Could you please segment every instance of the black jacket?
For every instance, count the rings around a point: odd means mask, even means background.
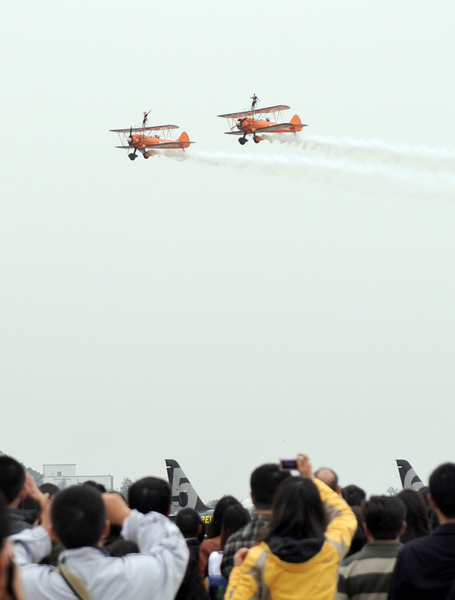
[[[437,527],[432,534],[408,542],[399,553],[390,586],[388,600],[445,600],[455,578],[455,524],[445,524]]]

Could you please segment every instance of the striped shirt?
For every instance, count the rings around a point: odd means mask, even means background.
[[[395,566],[397,555],[404,544],[388,542],[384,543],[379,542],[367,543],[358,553],[349,557],[342,562],[339,571],[338,591],[335,600],[387,600],[391,577]]]

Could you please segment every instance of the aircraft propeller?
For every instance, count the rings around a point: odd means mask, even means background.
[[[236,128],[239,129],[240,129],[242,124],[245,119],[246,118],[240,118],[236,120],[235,124],[231,127],[231,131]]]
[[[132,133],[132,129],[133,129],[131,125],[130,130],[129,137],[127,139],[128,144],[132,144],[133,140]]]

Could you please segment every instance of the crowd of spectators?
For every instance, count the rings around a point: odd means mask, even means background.
[[[455,600],[455,463],[446,463],[433,470],[428,487],[419,491],[405,489],[396,495],[370,496],[355,483],[342,487],[333,468],[323,467],[314,472],[308,456],[300,453],[296,458],[297,474],[283,470],[275,463],[259,465],[251,474],[250,485],[253,508],[250,514],[234,496],[223,496],[216,505],[208,531],[196,510],[186,507],[173,516],[169,483],[160,478],[148,477],[136,481],[129,489],[127,498],[116,492],[107,493],[101,485],[91,481],[62,490],[50,485],[38,486],[19,461],[9,456],[0,456],[0,600],[250,600]]]

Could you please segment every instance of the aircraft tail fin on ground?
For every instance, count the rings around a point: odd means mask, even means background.
[[[403,489],[408,488],[418,490],[425,486],[424,484],[414,469],[408,461],[401,459],[396,459],[396,461],[402,484]]]
[[[174,512],[178,512],[180,509],[188,507],[193,508],[199,512],[209,511],[209,509],[200,498],[177,461],[172,459],[165,459],[169,481],[171,488],[172,504]]]
[[[178,139],[179,142],[188,142],[186,145],[186,143],[182,146],[185,148],[186,148],[190,146],[190,142],[188,134],[184,130]]]

